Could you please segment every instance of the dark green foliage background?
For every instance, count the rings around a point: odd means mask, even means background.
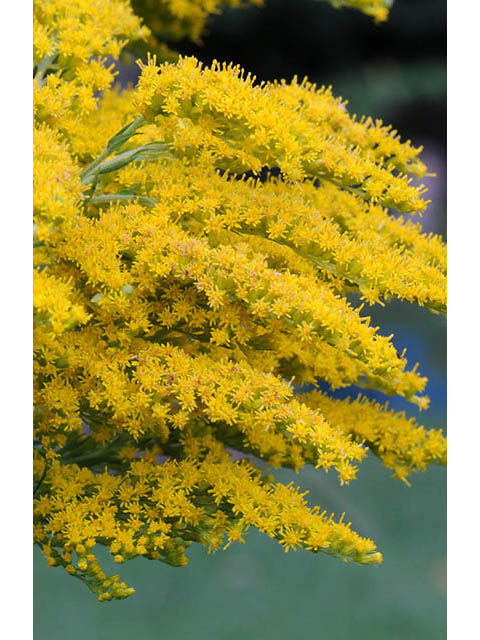
[[[204,548],[195,545],[189,550],[190,566],[178,569],[140,559],[118,567],[104,554],[106,568],[119,572],[138,592],[126,601],[99,604],[85,587],[58,568],[48,569],[40,553],[34,550],[34,601],[35,639],[40,640],[147,640],[161,638],[165,640],[282,640],[314,638],[336,640],[439,640],[446,637],[445,607],[446,549],[446,470],[437,467],[413,476],[411,489],[396,480],[373,457],[361,466],[358,478],[348,487],[340,487],[335,475],[307,468],[297,475],[282,471],[277,478],[310,489],[310,501],[340,515],[344,510],[358,532],[373,538],[386,559],[381,567],[359,567],[303,551],[284,553],[281,547],[261,534],[250,533],[246,543],[209,556]],[[262,79],[308,75],[313,82],[333,84],[335,93],[349,99],[351,111],[381,117],[419,144],[424,144],[439,176],[429,183],[433,204],[426,216],[426,227],[445,233],[445,43],[446,3],[441,0],[396,0],[388,25],[377,26],[355,11],[335,11],[329,5],[311,0],[266,0],[266,8],[235,12],[213,17],[202,48],[180,42],[180,51],[193,54],[208,63],[214,58],[236,61]],[[421,310],[398,303],[373,313],[384,334],[395,333],[397,350],[407,347],[410,362],[420,361],[422,370],[430,379],[431,409],[416,417],[428,427],[445,427],[445,320]],[[416,415],[416,410],[399,401],[395,406]]]

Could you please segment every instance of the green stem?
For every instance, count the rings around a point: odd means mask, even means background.
[[[34,497],[42,484],[45,478],[47,471],[48,467],[48,463],[46,460],[43,472],[41,477],[34,490],[33,495]]]
[[[110,465],[119,465],[120,461],[114,457],[110,457],[111,452],[99,452],[99,453],[69,458],[64,458],[63,461],[68,464],[76,464],[80,466],[90,466],[103,463]]]
[[[37,70],[35,74],[35,79],[38,83],[41,88],[45,83],[45,76],[51,65],[59,53],[55,51],[54,54],[46,55],[37,66]]]
[[[143,205],[153,207],[159,200],[146,196],[126,194],[103,194],[101,195],[93,196],[88,200],[88,204],[102,205],[103,204],[109,204],[117,202],[136,202]]]
[[[124,144],[129,138],[133,136],[136,132],[145,122],[144,116],[140,116],[125,127],[112,138],[109,141],[104,151],[81,172],[80,177],[84,184],[88,184],[88,178],[91,177],[93,178],[99,165],[107,158],[118,148]]]
[[[103,152],[82,171],[80,175],[81,180],[83,184],[88,184],[88,179],[91,175],[93,177],[95,173],[96,168],[112,153],[107,147]]]

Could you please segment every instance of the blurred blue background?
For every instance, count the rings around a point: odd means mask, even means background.
[[[105,565],[137,589],[134,596],[124,601],[102,604],[78,581],[74,580],[61,569],[49,569],[37,549],[34,553],[34,605],[35,637],[39,640],[121,640],[125,639],[206,640],[280,640],[317,637],[333,640],[437,640],[446,637],[445,583],[446,579],[446,471],[439,467],[411,477],[411,489],[399,482],[373,456],[361,465],[358,477],[349,487],[340,487],[334,474],[311,469],[276,474],[279,480],[291,481],[310,491],[310,501],[338,514],[344,511],[358,533],[374,538],[385,559],[381,567],[358,567],[320,554],[314,555],[304,551],[284,553],[280,546],[260,534],[249,533],[246,545],[236,545],[212,555],[196,544],[189,549],[190,566],[177,569],[140,559],[115,568],[105,553]],[[351,112],[370,114],[392,124],[407,138],[425,146],[424,159],[437,177],[426,180],[433,202],[424,218],[424,229],[445,235],[446,73],[445,58],[446,3],[441,0],[396,0],[388,24],[377,26],[368,18],[352,10],[335,11],[330,5],[312,0],[266,0],[266,8],[231,11],[213,17],[201,48],[185,41],[173,46],[208,63],[214,58],[232,60],[256,74],[259,80],[306,75],[319,84],[333,84],[335,94],[348,99]],[[414,416],[427,427],[446,427],[446,354],[445,319],[397,301],[384,309],[376,308],[368,312],[386,335],[394,332],[397,351],[406,347],[410,363],[421,362],[420,371],[429,377],[427,392],[432,400],[431,408],[421,414],[399,398],[390,403]]]

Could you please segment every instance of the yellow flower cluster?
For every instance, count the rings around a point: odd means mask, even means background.
[[[60,333],[79,324],[85,324],[91,317],[81,305],[72,302],[72,297],[77,294],[68,283],[63,282],[54,276],[48,275],[44,271],[36,270],[34,274],[33,304],[36,322],[48,322],[51,326],[54,333]]]
[[[389,13],[389,8],[391,5],[393,0],[323,0],[328,2],[337,8],[348,7],[358,9],[364,13],[374,18],[376,22],[381,22],[387,20]]]
[[[96,109],[97,93],[110,87],[116,74],[113,64],[107,62],[106,56],[117,58],[127,42],[146,38],[149,32],[133,12],[128,0],[79,0],[73,3],[68,0],[35,0],[33,17],[34,25],[34,113],[38,122],[44,122],[56,128],[69,137],[79,117],[84,116]]]
[[[417,158],[420,151],[407,143],[402,144],[394,131],[368,119],[359,122],[349,115],[343,102],[332,95],[330,89],[319,89],[305,80],[300,83],[294,78],[291,84],[283,82],[254,85],[255,78],[244,74],[240,67],[214,61],[210,68],[204,68],[194,57],[181,59],[177,64],[164,64],[158,67],[153,59],[143,67],[134,98],[136,107],[146,120],[156,124],[156,135],[169,144],[175,154],[187,160],[197,157],[207,157],[215,168],[234,173],[252,172],[257,174],[264,168],[278,168],[287,182],[298,182],[306,180],[325,180],[354,194],[360,199],[379,203],[402,212],[419,213],[424,211],[428,203],[421,198],[424,188],[413,186],[409,177],[402,170],[419,177],[426,169]]]
[[[446,442],[440,430],[426,430],[417,424],[413,417],[407,418],[404,412],[396,413],[388,408],[388,402],[384,406],[360,396],[355,400],[337,400],[317,391],[299,395],[301,400],[310,407],[320,410],[328,422],[346,433],[354,436],[355,440],[367,444],[380,458],[385,466],[394,470],[396,476],[408,484],[406,477],[414,471],[425,470],[428,464],[446,464]]]
[[[154,212],[164,211],[185,229],[195,227],[198,234],[211,241],[226,231],[252,240],[255,236],[265,239],[260,251],[264,254],[278,249],[278,245],[293,250],[296,256],[305,258],[341,293],[355,285],[370,304],[392,296],[442,311],[446,309],[445,278],[445,252],[439,237],[428,237],[422,234],[420,225],[389,216],[383,207],[371,202],[367,202],[327,181],[317,186],[311,182],[294,183],[285,188],[285,182],[273,177],[232,181],[227,175],[220,175],[211,162],[200,160],[186,172],[184,161],[169,158],[150,167],[125,167],[116,178],[119,189],[138,184],[142,185],[142,192],[149,195],[156,204]],[[300,274],[305,267],[299,265],[296,269]],[[229,242],[235,241],[231,233]]]
[[[34,180],[34,464],[35,538],[50,564],[84,580],[102,602],[134,593],[117,575],[107,577],[94,554],[95,545],[107,546],[118,564],[139,555],[178,566],[186,564],[186,548],[195,541],[215,550],[243,540],[250,526],[258,528],[288,549],[301,547],[366,564],[382,562],[373,542],[354,533],[347,524],[306,503],[305,492],[277,483],[264,467],[335,469],[342,484],[354,480],[358,465],[371,449],[401,479],[431,463],[445,464],[445,437],[364,398],[340,402],[318,392],[300,393],[302,385],[326,381],[336,388],[352,384],[403,397],[422,408],[428,406],[424,379],[362,313],[363,301],[382,304],[393,297],[417,303],[435,312],[445,312],[446,248],[439,237],[423,234],[419,224],[388,212],[421,213],[428,204],[411,178],[425,173],[418,150],[381,122],[350,117],[345,102],[305,81],[258,84],[237,67],[215,63],[206,69],[193,57],[158,66],[153,58],[143,65],[138,86],[121,92],[111,86],[115,71],[103,56],[117,57],[125,44],[148,34],[125,0],[35,1]],[[219,1],[173,2],[160,3],[193,36]],[[351,2],[365,10],[379,3]]]
[[[287,551],[298,547],[352,559],[358,563],[369,564],[382,561],[371,540],[360,537],[343,522],[343,515],[338,522],[317,507],[310,509],[303,494],[291,484],[286,486],[265,477],[261,483],[259,470],[247,460],[232,465],[230,455],[218,441],[206,433],[202,436],[186,438],[184,447],[187,458],[156,463],[158,449],[154,446],[129,464],[121,476],[108,473],[95,473],[74,463],[66,465],[53,461],[43,486],[50,491],[35,499],[34,516],[37,539],[50,566],[62,565],[67,572],[83,579],[102,601],[130,596],[135,590],[120,582],[117,575],[107,577],[92,551],[97,542],[107,546],[115,562],[120,563],[138,556],[159,560],[174,566],[185,566],[188,562],[185,552],[192,542],[201,542],[212,550],[228,546],[233,542],[244,542],[243,537],[252,526],[278,540]],[[40,524],[48,515],[48,525]],[[45,463],[37,465],[40,474]]]

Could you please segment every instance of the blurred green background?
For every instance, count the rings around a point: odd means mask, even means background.
[[[381,567],[360,567],[325,556],[301,551],[285,553],[279,545],[259,534],[250,533],[246,545],[236,545],[212,555],[198,545],[191,546],[189,567],[175,568],[141,559],[114,567],[105,553],[105,567],[119,572],[124,580],[136,588],[136,594],[125,601],[99,604],[87,589],[60,569],[49,569],[37,549],[34,553],[34,623],[36,640],[120,640],[127,639],[204,640],[281,640],[318,637],[333,640],[437,640],[446,637],[445,581],[446,577],[446,471],[437,467],[412,477],[410,488],[397,481],[373,457],[361,465],[357,480],[348,487],[340,487],[335,475],[307,468],[296,475],[287,471],[276,474],[279,480],[291,481],[310,491],[310,501],[338,514],[344,511],[358,533],[374,538],[385,559]],[[352,112],[370,114],[394,125],[403,136],[425,146],[424,158],[438,178],[426,181],[433,202],[423,221],[426,229],[445,234],[446,67],[445,60],[446,1],[440,0],[396,0],[388,24],[377,26],[368,18],[352,10],[335,11],[329,5],[313,0],[266,0],[266,8],[230,11],[212,18],[202,47],[184,41],[175,46],[183,53],[193,54],[208,63],[214,58],[232,60],[256,74],[259,80],[306,75],[319,84],[333,84],[335,94],[348,98]],[[421,415],[401,400],[391,402],[430,427],[445,427],[446,403],[446,347],[444,319],[405,304],[395,303],[385,309],[375,308],[369,312],[385,334],[394,333],[398,351],[407,346],[410,363],[418,361],[430,381],[428,390],[433,406]]]

